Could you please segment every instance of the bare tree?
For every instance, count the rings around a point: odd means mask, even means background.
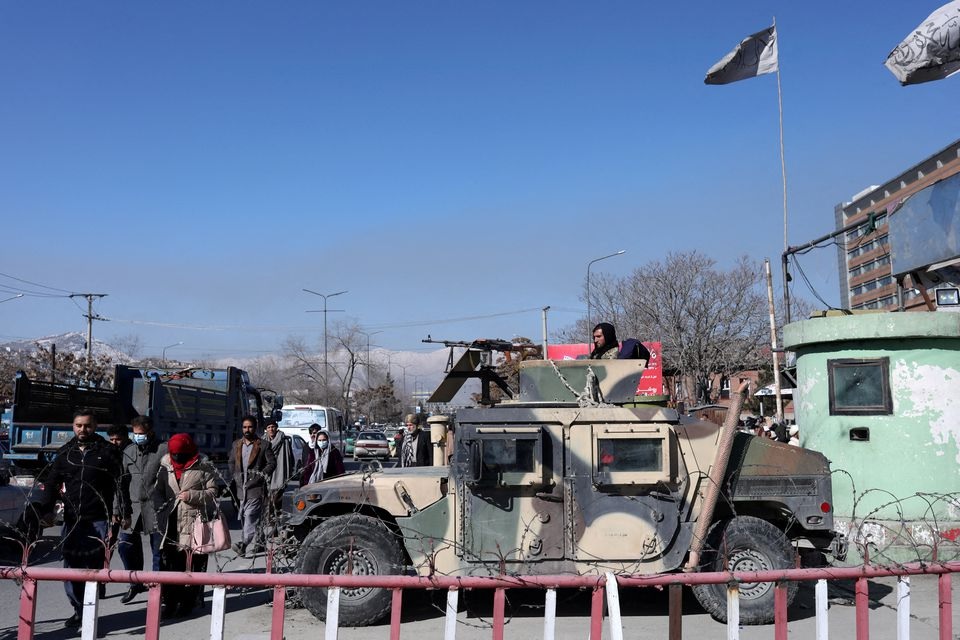
[[[362,349],[365,344],[365,338],[356,322],[338,323],[334,325],[333,332],[336,344],[335,348],[330,358],[330,369],[339,384],[338,394],[338,401],[343,412],[346,420],[350,421],[350,399],[352,395],[352,385],[355,378],[357,367],[362,361],[361,357]]]
[[[28,360],[28,354],[22,351],[11,349],[8,347],[0,350],[0,405],[5,406],[13,403],[13,385],[16,372],[26,368]]]
[[[315,401],[325,405],[328,396],[326,382],[323,369],[323,356],[311,351],[303,337],[290,336],[283,342],[283,355],[291,361],[290,374],[288,378],[289,390],[293,399],[303,402]]]
[[[140,359],[143,348],[142,338],[137,334],[132,333],[113,338],[112,342],[112,346],[125,354],[135,361]]]
[[[93,387],[104,387],[112,384],[114,369],[113,364],[109,358],[103,355],[95,356],[88,361],[86,356],[63,351],[54,351],[48,346],[36,342],[36,349],[28,355],[25,371],[32,378],[68,384],[80,384]]]
[[[764,358],[764,347],[769,345],[769,328],[766,297],[762,287],[762,268],[745,256],[739,259],[731,269],[719,270],[714,260],[696,251],[669,254],[665,260],[649,263],[622,279],[602,274],[591,282],[591,304],[597,318],[612,322],[617,328],[619,337],[635,336],[661,342],[665,367],[676,371],[683,383],[680,400],[706,402],[712,400],[718,390],[712,388],[716,378],[759,366]],[[584,318],[574,331],[586,337],[590,329]]]
[[[354,401],[358,412],[369,417],[373,421],[399,421],[402,411],[401,401],[397,398],[393,379],[388,375],[386,380],[383,384],[367,389],[360,389],[354,395]]]

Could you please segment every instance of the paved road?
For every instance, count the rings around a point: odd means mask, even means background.
[[[227,598],[226,637],[235,640],[259,640],[268,638],[272,611],[270,590],[230,591]],[[667,638],[667,599],[665,593],[648,588],[621,591],[625,638]],[[126,607],[119,602],[126,585],[108,585],[107,596],[101,603],[100,637],[111,638],[142,638],[145,621],[145,593]],[[405,595],[402,636],[406,638],[436,639],[443,638],[443,593],[409,592]],[[62,629],[62,622],[72,613],[59,583],[42,583],[38,590],[36,638],[46,640],[76,637],[75,633]],[[542,593],[535,591],[508,592],[508,638],[542,638]],[[911,637],[922,640],[937,638],[938,605],[935,577],[914,577],[913,582]],[[466,591],[461,596],[456,637],[463,639],[487,639],[491,637],[492,599],[489,593]],[[558,593],[558,619],[556,629],[558,640],[582,640],[588,636],[590,599],[588,593],[571,590]],[[897,638],[894,581],[886,579],[871,581],[871,638],[881,640]],[[833,638],[854,638],[854,608],[852,604],[852,582],[830,590],[835,601],[830,610],[830,633]],[[199,640],[209,638],[210,589],[204,607],[190,618],[164,623],[160,637],[181,640]],[[725,627],[709,618],[688,593],[684,594],[684,638],[726,638]],[[812,587],[803,586],[790,612],[790,637],[803,639],[816,637]],[[286,610],[285,638],[291,640],[323,638],[323,623],[301,608]],[[12,581],[1,581],[0,586],[0,640],[15,638],[19,589]],[[225,572],[245,571],[264,572],[264,557],[251,560],[236,558],[232,552],[217,553],[216,567]],[[389,633],[386,625],[357,629],[342,629],[339,637],[351,640],[381,640]],[[773,627],[745,627],[740,634],[744,640],[772,638]],[[45,544],[36,564],[59,567],[52,544]],[[960,598],[954,597],[954,632],[960,634]],[[54,529],[47,529],[50,542],[55,542]],[[111,566],[122,569],[117,557]]]

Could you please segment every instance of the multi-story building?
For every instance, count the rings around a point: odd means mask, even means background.
[[[860,222],[837,239],[841,304],[851,310],[875,309],[892,310],[899,308],[898,284],[893,276],[888,230],[888,215],[907,197],[942,179],[960,173],[960,139],[909,169],[880,186],[873,186],[854,196],[852,201],[835,207],[835,222],[837,231]],[[913,282],[903,290],[903,305],[906,310],[927,310],[922,294]]]

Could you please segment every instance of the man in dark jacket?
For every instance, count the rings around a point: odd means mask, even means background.
[[[61,549],[65,567],[104,569],[105,549],[104,543],[108,532],[108,524],[113,512],[115,495],[119,492],[118,505],[122,527],[128,527],[131,515],[129,495],[120,481],[122,475],[120,451],[96,433],[97,423],[92,410],[85,409],[76,412],[73,421],[74,437],[58,450],[45,480],[42,501],[34,511],[39,514],[51,510],[57,499],[62,500],[64,507],[64,521],[62,529]],[[74,613],[65,623],[65,627],[80,627],[84,587],[84,582],[64,582],[67,597],[74,608]]]
[[[167,444],[159,442],[154,433],[151,419],[146,416],[136,416],[131,422],[133,434],[132,439],[123,449],[123,482],[129,489],[132,511],[130,527],[119,532],[118,551],[125,569],[135,571],[144,570],[143,547],[141,537],[144,533],[149,536],[152,558],[152,571],[160,571],[160,561],[162,533],[158,525],[154,502],[155,487],[161,459],[167,452]],[[121,599],[121,603],[128,604],[140,593],[146,592],[147,588],[140,584],[131,584],[127,592]]]
[[[432,454],[430,438],[430,434],[423,431],[417,422],[415,414],[407,414],[405,422],[406,430],[401,444],[400,467],[432,466]]]
[[[257,436],[257,419],[253,416],[245,416],[242,420],[242,429],[243,437],[234,442],[230,450],[229,466],[236,488],[239,505],[239,517],[242,527],[241,540],[234,544],[233,549],[239,555],[247,554],[249,545],[249,556],[255,555],[257,549],[253,544],[265,502],[267,500],[269,483],[276,465],[275,457],[269,443]]]

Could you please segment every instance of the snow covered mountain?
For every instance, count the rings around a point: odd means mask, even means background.
[[[31,352],[35,350],[37,344],[48,346],[55,344],[58,352],[67,353],[72,353],[78,356],[86,356],[86,335],[79,332],[69,332],[62,334],[0,344],[0,349],[16,352]],[[92,351],[94,356],[106,356],[112,363],[129,363],[134,360],[131,356],[108,344],[94,338]]]

